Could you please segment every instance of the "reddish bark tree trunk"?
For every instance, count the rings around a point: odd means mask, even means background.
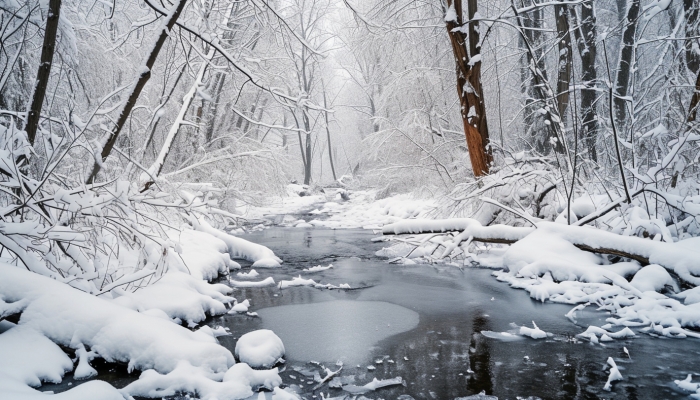
[[[474,174],[477,177],[488,174],[492,160],[492,156],[489,146],[489,138],[483,93],[480,74],[481,68],[481,57],[479,45],[479,35],[475,24],[464,25],[463,18],[462,0],[447,0],[446,25],[456,63],[457,89],[461,107],[461,112],[467,145]],[[477,0],[467,0],[468,14],[469,19],[472,20],[477,10]]]

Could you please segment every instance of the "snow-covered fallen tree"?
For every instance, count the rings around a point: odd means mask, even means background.
[[[475,220],[463,218],[443,220],[408,220],[384,226],[383,233],[389,235],[413,235],[408,238],[400,238],[395,251],[406,251],[405,256],[422,258],[431,262],[448,260],[480,263],[501,270],[493,273],[498,279],[507,282],[513,287],[527,290],[534,299],[573,304],[593,303],[614,314],[608,320],[608,328],[616,325],[641,328],[650,333],[672,337],[700,336],[697,331],[700,326],[700,303],[695,286],[700,282],[700,250],[697,237],[671,242],[667,242],[617,234],[588,226],[575,226],[538,220],[532,227],[517,227],[500,225],[484,226]],[[488,247],[475,253],[470,250],[473,242],[496,243],[501,247]],[[618,258],[612,260],[604,255],[611,255]],[[382,253],[391,253],[390,248]]]

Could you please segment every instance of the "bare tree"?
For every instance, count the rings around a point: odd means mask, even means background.
[[[597,39],[596,28],[595,1],[591,0],[587,0],[581,4],[581,10],[580,17],[575,19],[575,25],[578,25],[574,30],[578,46],[578,50],[581,61],[581,95],[582,133],[585,142],[589,157],[593,161],[597,161],[597,151],[596,146],[598,127],[598,120],[596,110],[596,101],[597,97],[596,86],[597,75],[596,68],[596,62],[597,50],[596,43]],[[573,17],[577,15],[574,9]]]
[[[143,89],[151,76],[151,71],[159,53],[187,2],[187,0],[179,0],[171,9],[164,21],[158,37],[154,41],[152,48],[140,70],[138,72],[139,74],[132,85],[125,101],[119,112],[119,116],[104,145],[99,156],[101,160],[96,160],[86,182],[93,183],[102,166],[110,154],[115,145],[120,133],[137,101]]]
[[[25,129],[29,143],[33,145],[36,137],[36,133],[50,75],[56,43],[57,32],[60,16],[61,0],[50,0],[49,4],[40,62],[35,85],[32,97],[32,101],[27,114],[27,119]]]
[[[616,73],[614,86],[615,98],[614,96],[615,114],[617,122],[621,128],[625,126],[628,114],[627,109],[627,97],[629,92],[635,43],[635,37],[637,29],[640,7],[640,0],[627,0],[625,6],[624,16],[622,20],[623,27],[619,58]],[[618,7],[622,6],[623,1],[618,0]],[[621,7],[619,11],[623,11]]]

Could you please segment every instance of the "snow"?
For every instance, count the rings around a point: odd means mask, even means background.
[[[273,251],[264,246],[247,241],[233,236],[214,228],[202,218],[197,218],[194,216],[190,216],[189,221],[196,230],[207,233],[223,241],[227,247],[228,252],[231,258],[242,258],[254,262],[253,267],[263,268],[278,267],[282,260],[275,255]]]
[[[262,388],[272,390],[282,384],[282,380],[278,373],[278,369],[274,368],[270,370],[253,370],[248,364],[241,362],[231,367],[225,374],[223,378],[223,382],[233,381],[236,382],[244,382],[255,390]]]
[[[230,280],[229,283],[233,286],[238,288],[247,287],[259,287],[274,286],[275,282],[272,277],[268,277],[261,281],[240,281]]]
[[[237,269],[241,266],[232,261],[229,255],[226,243],[210,234],[190,229],[183,229],[180,231],[168,231],[168,235],[173,241],[177,241],[181,249],[180,256],[186,267],[188,272],[196,278],[210,281],[215,278],[220,274],[225,274],[230,270]]]
[[[361,394],[376,390],[380,388],[391,386],[400,385],[405,384],[401,377],[396,377],[396,378],[377,380],[379,379],[375,378],[370,382],[362,386],[350,385],[342,386],[342,389],[354,395]]]
[[[180,360],[184,360],[195,366],[212,371],[225,371],[234,361],[231,353],[217,344],[213,338],[190,331],[167,320],[138,312],[80,291],[48,278],[8,265],[0,264],[0,293],[6,302],[25,300],[29,302],[20,319],[18,326],[33,329],[57,344],[75,348],[83,344],[109,362],[122,362],[128,365],[129,370],[151,368],[165,372],[172,371]]]
[[[238,277],[242,279],[252,279],[258,277],[260,274],[254,269],[252,269],[248,272],[239,272],[235,275]]]
[[[312,279],[304,279],[300,275],[291,279],[293,280],[283,280],[279,282],[278,287],[280,289],[284,289],[292,287],[304,287],[302,286],[313,287],[319,289],[351,289],[350,285],[346,283],[338,285],[334,285],[329,283],[325,284],[318,283]]]
[[[240,303],[236,301],[232,308],[228,311],[229,314],[244,313],[248,312],[248,310],[250,306],[250,302],[247,299],[242,302],[240,302]]]
[[[226,313],[226,304],[235,300],[225,294],[232,292],[230,288],[222,284],[212,285],[190,275],[175,271],[171,271],[165,275],[156,283],[141,289],[133,293],[122,292],[122,296],[116,298],[114,302],[137,311],[144,311],[154,309],[162,310],[171,318],[178,318],[187,322],[191,325],[201,322],[209,315],[214,316]]]
[[[0,335],[0,377],[10,378],[30,386],[37,387],[43,382],[60,383],[64,374],[73,369],[73,362],[56,344],[35,330],[24,326],[17,326]],[[0,386],[0,393],[3,387]]]
[[[159,397],[173,396],[178,393],[196,393],[202,400],[230,400],[243,399],[253,395],[252,388],[247,381],[231,380],[222,382],[220,381],[226,374],[220,373],[214,373],[192,366],[189,362],[182,360],[168,374],[162,374],[152,369],[146,370],[140,375],[138,380],[124,387],[121,392],[130,396]]]
[[[604,387],[604,390],[609,391],[612,389],[612,382],[624,379],[623,378],[617,366],[612,357],[607,358],[607,363],[610,367],[610,370],[608,379]]]
[[[301,271],[308,272],[312,272],[310,273],[323,271],[333,268],[333,266],[334,265],[330,264],[327,266],[318,265],[316,266],[304,269]]]
[[[674,292],[679,292],[679,287],[677,283],[671,276],[665,268],[655,264],[651,264],[640,269],[634,276],[630,283],[634,287],[643,292],[650,291],[662,291],[666,286],[670,286]]]
[[[519,334],[521,335],[530,337],[534,339],[541,339],[546,338],[551,335],[538,328],[534,321],[532,321],[533,327],[534,328],[530,328],[525,326],[520,327]]]
[[[271,330],[262,329],[250,332],[243,335],[238,339],[235,349],[235,355],[241,362],[246,363],[254,368],[270,368],[281,358],[285,356],[285,348],[280,338]]]
[[[674,380],[674,383],[682,390],[688,392],[695,392],[695,396],[691,396],[696,398],[700,397],[700,383],[692,382],[692,374],[688,374],[685,380]]]

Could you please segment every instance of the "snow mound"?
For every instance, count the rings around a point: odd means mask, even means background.
[[[3,399],[14,400],[124,400],[124,396],[119,391],[109,384],[103,381],[97,380],[84,383],[69,390],[58,394],[50,394],[36,390],[16,380],[10,378],[2,373],[0,373],[0,393]]]
[[[355,395],[362,394],[379,389],[385,387],[405,384],[401,377],[395,377],[397,378],[379,380],[375,378],[370,382],[365,385],[361,386],[351,385],[342,386],[342,389],[350,393]]]
[[[280,338],[271,330],[262,329],[250,332],[243,335],[238,339],[235,349],[235,354],[241,362],[245,363],[254,368],[270,368],[281,358],[285,355],[285,348]]]
[[[228,234],[213,227],[203,219],[191,216],[187,219],[197,231],[204,232],[219,239],[224,242],[227,247],[228,252],[231,259],[240,258],[254,262],[253,267],[277,267],[283,261],[275,255],[273,251],[266,247]]]
[[[162,310],[170,318],[178,318],[187,322],[192,326],[206,319],[207,315],[220,315],[226,313],[226,308],[225,304],[233,301],[233,297],[225,296],[232,290],[228,286],[220,284],[210,284],[190,275],[175,271],[171,271],[165,275],[156,283],[141,289],[133,293],[121,292],[122,296],[115,299],[114,302],[137,311],[154,310],[152,309]]]
[[[274,286],[276,283],[272,277],[269,277],[259,282],[251,281],[238,281],[232,280],[228,282],[235,287],[259,287]]]
[[[270,370],[255,370],[245,363],[238,363],[230,368],[225,374],[223,378],[223,382],[233,381],[238,382],[244,382],[255,390],[262,388],[272,390],[282,384],[282,380],[278,373],[278,369],[274,368]]]
[[[327,266],[323,266],[319,265],[312,267],[304,269],[301,271],[308,272],[318,272],[326,270],[333,268],[333,266],[334,265],[330,264]]]
[[[165,372],[172,371],[182,359],[193,365],[214,372],[227,370],[234,362],[232,354],[225,348],[217,344],[215,339],[200,333],[192,332],[165,319],[140,313],[75,289],[46,277],[12,266],[0,263],[0,297],[9,302],[24,300],[29,303],[20,318],[20,326],[31,328],[58,344],[75,348],[78,343],[82,343],[108,362],[123,362],[128,364],[128,369],[154,369]]]
[[[183,229],[179,232],[175,231],[168,231],[168,236],[174,241],[178,241],[180,248],[180,255],[189,273],[198,279],[210,281],[215,278],[220,274],[226,274],[229,270],[240,268],[240,265],[231,260],[226,243],[212,235],[207,233],[190,229]]]
[[[532,322],[534,328],[529,328],[525,326],[520,327],[519,334],[523,336],[527,336],[536,339],[542,339],[552,335],[538,328],[534,321]]]
[[[655,264],[651,264],[640,269],[634,276],[630,283],[633,286],[642,292],[651,291],[662,291],[666,286],[670,286],[674,292],[679,292],[679,287],[677,283],[671,276],[665,268]]]
[[[175,395],[179,393],[196,393],[198,398],[206,400],[236,400],[246,398],[254,394],[248,381],[242,380],[232,380],[220,382],[216,379],[221,379],[221,374],[215,374],[193,366],[186,361],[180,361],[174,369],[166,374],[161,374],[154,370],[150,369],[143,372],[137,380],[120,390],[124,395],[157,398]]]
[[[29,386],[38,387],[42,382],[60,383],[65,373],[73,369],[73,362],[57,345],[43,335],[33,329],[22,326],[17,326],[5,332],[0,335],[0,376],[4,375],[7,378],[11,378]],[[0,392],[4,391],[0,385]]]
[[[607,360],[608,365],[610,366],[610,370],[608,379],[603,389],[609,392],[612,388],[612,382],[624,379],[611,356]]]
[[[250,279],[258,277],[260,275],[256,270],[252,269],[250,271],[246,273],[244,272],[238,272],[237,275],[239,278],[244,279]]]
[[[275,268],[280,266],[280,261],[279,259],[275,257],[276,258],[261,258],[254,262],[252,266],[252,267],[263,268]]]

